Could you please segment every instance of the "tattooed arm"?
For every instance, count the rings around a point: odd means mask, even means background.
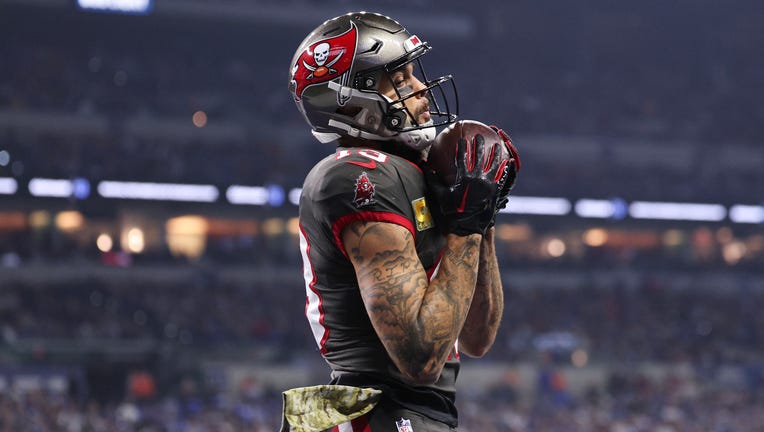
[[[416,252],[413,238],[409,231],[399,225],[381,222],[355,222],[343,231],[343,243],[355,268],[361,294],[371,321],[389,355],[401,372],[417,383],[431,383],[437,380],[463,326],[475,289],[480,251],[481,236],[477,234],[466,236],[447,235],[445,250],[437,276],[430,282]]]
[[[494,230],[492,226],[485,234],[481,243],[477,283],[474,296],[463,328],[459,336],[459,350],[472,357],[483,357],[494,343],[503,312],[504,303],[502,282],[495,253]]]

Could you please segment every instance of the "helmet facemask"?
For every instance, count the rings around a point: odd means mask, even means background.
[[[380,93],[381,83],[377,86],[377,92],[387,101],[383,109],[384,127],[394,134],[391,139],[399,141],[417,149],[425,148],[436,136],[436,127],[449,124],[456,120],[458,112],[458,98],[452,76],[445,76],[432,80],[428,79],[421,61],[421,57],[430,47],[423,44],[418,52],[414,52],[399,61],[388,64],[383,67],[383,73],[379,74],[393,92],[395,96]],[[411,85],[399,86],[394,82],[395,76],[402,74],[411,74],[416,80],[418,88],[414,89]],[[413,112],[410,105],[414,105],[417,111],[421,105],[415,101],[423,96],[427,101],[423,111]],[[423,112],[428,113],[422,119]],[[411,71],[406,70],[411,66]]]

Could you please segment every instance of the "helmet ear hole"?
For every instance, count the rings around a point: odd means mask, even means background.
[[[377,80],[374,76],[370,75],[365,75],[361,76],[357,86],[361,89],[370,90],[375,89],[377,84]]]
[[[405,122],[407,117],[406,111],[402,109],[395,109],[387,113],[384,118],[385,125],[392,130],[401,130],[405,126]]]

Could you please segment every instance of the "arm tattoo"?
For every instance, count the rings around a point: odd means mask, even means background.
[[[357,223],[344,238],[347,249],[355,266],[361,291],[372,323],[391,357],[402,371],[439,371],[452,348],[462,328],[471,302],[477,276],[480,241],[480,236],[471,236],[450,242],[445,252],[439,273],[430,283],[415,250],[413,237],[399,227],[383,223]]]
[[[479,356],[486,352],[494,342],[503,313],[504,303],[502,282],[492,238],[482,240],[481,248],[480,261],[475,294],[463,329],[460,335],[460,344],[469,354]]]

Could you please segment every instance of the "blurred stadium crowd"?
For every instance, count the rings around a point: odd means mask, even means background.
[[[764,368],[759,355],[764,338],[764,323],[759,312],[764,306],[764,292],[751,288],[742,277],[732,277],[723,293],[715,285],[702,282],[710,276],[702,273],[688,281],[672,273],[650,278],[623,274],[611,280],[598,280],[596,271],[580,282],[571,277],[552,280],[538,274],[533,283],[512,283],[513,273],[522,269],[507,269],[507,313],[496,346],[482,364],[508,364],[504,378],[482,389],[466,388],[459,400],[464,431],[694,431],[698,430],[745,431],[763,428],[761,408],[764,396]],[[94,346],[120,348],[140,358],[158,347],[169,360],[190,351],[256,362],[299,365],[317,354],[307,328],[300,319],[302,290],[298,278],[276,275],[277,282],[254,283],[200,270],[189,275],[134,278],[95,277],[63,283],[55,280],[4,284],[0,311],[4,352],[14,352],[28,366],[60,362],[65,355],[56,342],[77,346],[85,353]],[[158,366],[151,376],[158,389],[142,394],[130,386],[123,373],[108,377],[96,388],[76,388],[48,395],[45,389],[25,391],[9,386],[3,396],[8,430],[263,431],[276,430],[280,401],[279,386],[240,381],[234,394],[223,392],[211,379],[190,380],[176,370]],[[606,365],[605,382],[574,391],[566,384],[566,369]],[[511,365],[541,364],[533,376],[535,392],[519,389]],[[645,363],[685,369],[686,373],[656,379],[640,370]],[[464,368],[479,368],[481,363],[467,360]],[[83,401],[91,401],[84,412],[75,408]]]
[[[0,431],[271,432],[280,425],[280,385],[247,377],[224,383],[201,371],[201,359],[304,369],[318,355],[303,315],[304,291],[293,221],[295,206],[231,208],[222,203],[198,208],[164,203],[136,203],[129,216],[162,227],[167,217],[196,212],[219,218],[218,231],[206,237],[203,255],[188,258],[174,252],[157,233],[157,244],[138,254],[97,246],[94,237],[104,228],[121,225],[127,205],[96,199],[37,199],[20,192],[0,199]],[[495,384],[464,388],[459,397],[462,431],[741,432],[764,430],[763,287],[764,240],[760,226],[537,217],[501,214],[498,255],[505,274],[507,309],[497,345],[484,360],[465,360],[465,371],[494,366],[503,371]],[[435,46],[426,69],[455,74],[465,117],[496,123],[512,133],[525,157],[516,194],[760,204],[764,195],[761,143],[764,138],[764,62],[759,52],[764,36],[750,0],[729,8],[707,1],[647,2],[627,8],[601,1],[572,4],[498,2],[482,11],[447,1],[466,27],[459,35],[420,33]],[[0,60],[0,176],[24,181],[36,177],[195,183],[299,186],[310,165],[332,150],[314,143],[286,91],[287,64],[309,24],[239,20],[192,17],[123,17],[0,2]],[[50,389],[33,378],[63,364],[74,369],[66,385]],[[67,231],[50,220],[56,212],[72,209],[85,215],[86,225]],[[609,240],[586,240],[593,229],[609,231]],[[430,7],[419,0],[403,23]],[[327,372],[320,367],[309,384],[325,382]],[[598,379],[581,384],[581,376],[594,369]],[[674,371],[657,377],[650,367]],[[311,2],[293,2],[284,7],[306,7]]]
[[[509,267],[507,271],[507,309],[501,335],[487,359],[517,362],[535,361],[540,353],[549,353],[561,363],[569,363],[572,351],[581,350],[595,363],[671,362],[686,363],[711,370],[727,364],[757,361],[764,338],[764,319],[759,312],[764,306],[764,293],[746,284],[741,277],[725,279],[724,292],[702,280],[714,274],[704,273],[687,280],[671,272],[644,278],[628,273],[609,280],[599,280],[596,274],[580,279],[572,276],[546,283],[537,271],[534,278],[518,287],[512,281],[513,272],[520,272],[521,268]],[[190,274],[176,274],[163,281],[148,277],[120,280],[105,276],[59,281],[18,281],[4,284],[0,305],[3,343],[7,346],[31,346],[36,341],[70,341],[77,344],[145,341],[150,346],[168,344],[208,351],[247,348],[268,360],[289,361],[312,355],[312,341],[304,322],[298,318],[303,305],[293,301],[304,293],[299,279],[278,274],[278,281],[240,281],[215,273],[201,270]],[[38,360],[45,360],[45,350],[35,354]]]
[[[469,432],[619,432],[646,431],[669,432],[720,431],[754,431],[762,428],[762,394],[746,390],[716,390],[710,391],[694,389],[693,385],[676,378],[664,383],[651,382],[638,374],[629,376],[613,375],[606,390],[589,392],[586,398],[577,400],[560,391],[545,392],[530,404],[518,404],[510,386],[498,386],[490,392],[461,403],[461,424],[459,430]],[[129,400],[116,404],[89,403],[84,409],[65,396],[35,392],[19,397],[0,394],[0,407],[4,431],[82,431],[105,432],[137,431],[146,432],[230,432],[239,431],[268,432],[278,430],[280,423],[272,414],[280,409],[281,399],[272,389],[261,388],[229,399],[205,396],[190,390],[186,393],[149,402]]]

